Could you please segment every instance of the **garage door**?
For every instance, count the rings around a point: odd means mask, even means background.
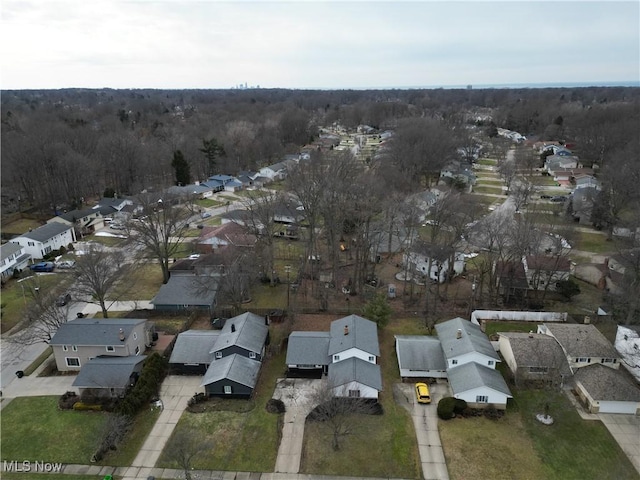
[[[625,402],[605,401],[601,401],[599,413],[608,413],[629,414],[634,415],[638,406],[638,402]]]

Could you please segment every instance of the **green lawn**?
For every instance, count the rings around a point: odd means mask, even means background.
[[[559,184],[554,180],[552,176],[542,175],[533,175],[527,177],[530,182],[535,185],[540,186],[558,186]]]
[[[1,455],[2,460],[31,459],[40,461],[85,464],[89,464],[91,456],[97,446],[96,436],[102,429],[107,419],[108,414],[103,412],[81,412],[70,410],[59,411],[57,405],[59,396],[47,396],[45,397],[28,397],[16,398],[2,410],[1,427],[2,450]]]
[[[24,473],[12,473],[2,472],[2,480],[26,480],[28,477],[28,480],[99,480],[102,478],[95,475],[83,475],[61,474],[33,473],[34,472]],[[119,476],[113,476],[113,480],[117,480],[123,478]]]
[[[206,208],[210,208],[219,206],[224,204],[225,202],[218,201],[211,199],[207,198],[205,199],[199,199],[194,202],[197,205]]]
[[[252,301],[244,305],[243,305],[247,310],[256,309],[272,309],[285,308],[287,300],[287,286],[285,282],[271,287],[269,284],[258,284],[252,287],[251,292]],[[293,296],[293,290],[289,295]],[[283,280],[287,277],[281,277]],[[290,278],[294,278],[292,274]]]
[[[132,273],[133,279],[133,285],[119,300],[125,301],[140,300],[147,300],[153,298],[157,293],[162,284],[162,272],[159,263],[147,263],[139,265]]]
[[[476,193],[485,194],[490,194],[501,195],[504,193],[502,189],[502,187],[495,187],[479,185],[477,185],[473,187],[473,191]]]
[[[485,332],[488,337],[498,332],[522,332],[527,333],[530,331],[536,332],[538,323],[534,322],[519,322],[497,321],[491,321],[486,323],[486,328]]]
[[[182,430],[203,439],[210,439],[213,444],[213,449],[197,456],[193,463],[194,469],[258,472],[274,472],[279,440],[280,428],[278,415],[268,413],[265,408],[266,403],[272,396],[277,378],[284,375],[284,353],[268,359],[263,363],[258,384],[251,400],[227,400],[217,403],[213,410],[200,413],[183,413],[173,435],[156,465],[168,468],[176,468],[176,465],[170,462],[167,452],[172,449],[172,443]]]
[[[479,159],[477,163],[481,165],[483,165],[496,166],[498,162],[496,161],[498,160],[487,158],[482,158],[484,159]]]
[[[154,426],[160,414],[160,410],[145,409],[136,416],[131,430],[117,450],[109,452],[102,460],[100,464],[104,465],[119,466],[128,466],[132,464],[144,442]]]
[[[575,232],[576,240],[577,240],[573,246],[575,249],[585,251],[596,253],[603,253],[615,251],[615,245],[611,242],[607,240],[607,235],[599,233]]]

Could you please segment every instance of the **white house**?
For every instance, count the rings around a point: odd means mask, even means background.
[[[571,264],[569,259],[558,255],[554,256],[550,255],[530,255],[522,258],[522,261],[529,288],[535,290],[544,290],[555,291],[557,282],[569,279],[571,271]]]
[[[640,326],[632,325],[626,326],[618,325],[616,335],[614,346],[616,350],[620,355],[622,364],[635,378],[640,383]]]
[[[475,408],[481,408],[492,405],[499,409],[505,409],[509,398],[513,398],[505,381],[500,372],[489,367],[478,364],[474,362],[470,362],[450,369],[448,373],[449,384],[453,392],[454,398],[465,400],[470,407]]]
[[[459,317],[442,323],[434,325],[440,341],[447,365],[447,369],[468,363],[475,363],[495,370],[496,363],[500,362],[500,358],[491,344],[485,333],[481,330],[479,326]]]
[[[451,274],[458,275],[464,271],[465,265],[465,258],[463,253],[457,252],[452,248],[429,244],[421,241],[414,243],[408,251],[402,255],[404,264],[408,266],[408,271],[419,275],[426,276],[432,280],[443,284]]]
[[[20,271],[26,268],[30,259],[30,255],[25,253],[23,248],[20,244],[10,242],[0,246],[0,273],[2,280],[13,275],[14,271]]]
[[[54,250],[58,250],[61,247],[66,247],[74,241],[73,230],[72,226],[57,222],[51,222],[12,239],[11,242],[21,245],[26,253],[30,255],[33,259],[42,259],[47,254]]]

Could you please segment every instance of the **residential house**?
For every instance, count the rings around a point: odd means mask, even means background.
[[[97,397],[104,397],[119,398],[123,397],[128,389],[133,387],[140,375],[146,356],[140,355],[138,356],[126,356],[122,357],[106,356],[98,356],[89,360],[85,363],[72,384],[74,387],[78,388],[80,395],[91,395]]]
[[[595,186],[583,184],[581,180],[580,186],[576,185],[576,188],[570,198],[570,210],[572,217],[582,225],[592,225],[592,211],[599,194],[600,188]]]
[[[615,348],[621,357],[621,362],[624,368],[640,383],[640,326],[636,325],[618,325],[614,345]]]
[[[380,223],[375,223],[370,226],[368,238],[371,254],[372,261],[380,262],[380,255],[389,254],[394,254],[403,251],[413,243],[419,235],[415,229],[408,229],[401,225],[391,225]]]
[[[549,171],[550,175],[552,175],[555,182],[562,186],[571,187],[576,185],[576,178],[594,174],[591,168],[576,168],[570,167],[566,168],[562,167],[552,167]],[[559,162],[562,164],[569,162],[569,160]],[[569,157],[559,157],[562,158],[571,158]]]
[[[151,343],[151,333],[144,319],[130,319],[126,318],[110,319],[79,318],[61,325],[48,343],[52,348],[58,371],[79,371],[90,359],[100,356],[115,356],[124,357],[141,355]]]
[[[500,332],[498,343],[500,353],[516,381],[530,382],[557,385],[562,385],[571,378],[572,373],[563,350],[555,338],[537,333],[511,332]]]
[[[211,348],[210,352],[216,361],[228,356],[236,354],[258,362],[262,361],[265,345],[268,340],[268,328],[264,317],[248,312],[240,315],[227,320]]]
[[[443,180],[448,179],[453,182],[469,188],[477,183],[477,179],[470,165],[466,162],[452,161],[443,168],[440,173],[440,178]]]
[[[212,348],[220,334],[219,330],[188,330],[178,334],[169,361],[169,365],[173,373],[200,375],[204,375],[213,360]]]
[[[577,370],[574,375],[575,391],[590,413],[604,413],[617,414],[640,415],[640,388],[630,380],[624,372],[608,368],[601,364],[593,364]]]
[[[457,252],[452,248],[444,246],[434,245],[422,241],[415,242],[403,255],[403,264],[408,266],[408,271],[428,278],[443,284],[450,276],[460,275],[464,270],[465,266],[465,258],[463,253]]]
[[[250,227],[254,226],[249,212],[246,210],[238,209],[228,211],[221,215],[221,223],[223,224],[233,222],[243,226]]]
[[[172,311],[186,311],[195,310],[204,311],[212,315],[215,308],[219,281],[219,276],[215,274],[198,274],[194,272],[176,272],[170,276],[169,281],[161,286],[159,291],[149,303],[153,304],[155,310]]]
[[[67,212],[61,214],[48,220],[47,223],[58,222],[74,228],[73,235],[73,240],[75,241],[85,235],[89,235],[95,232],[96,228],[100,228],[104,227],[104,220],[99,210],[91,208],[80,210],[74,210]]]
[[[249,398],[253,392],[255,387],[261,366],[261,362],[246,357],[238,354],[233,354],[214,361],[207,370],[202,381],[201,386],[205,387],[205,392],[210,396],[224,396],[234,398]]]
[[[193,184],[173,186],[169,187],[166,191],[171,195],[179,198],[183,201],[187,201],[193,199],[198,199],[209,198],[213,196],[213,188],[203,183],[197,182]]]
[[[57,222],[53,222],[41,226],[11,240],[11,242],[19,244],[23,248],[25,253],[29,255],[35,260],[43,259],[47,254],[62,247],[68,247],[74,240],[74,229],[72,226]]]
[[[423,335],[395,335],[395,346],[398,363],[400,371],[400,375],[403,379],[408,378],[447,378],[447,366],[439,339],[435,337]]]
[[[377,399],[382,387],[381,374],[377,359],[380,355],[376,324],[358,315],[350,315],[332,322],[328,332],[294,332],[290,335],[287,350],[287,366],[291,376],[309,376],[316,377],[327,372],[330,387],[335,396],[347,396]]]
[[[269,179],[270,182],[274,181],[283,180],[287,175],[287,169],[291,162],[282,161],[262,168],[259,171],[260,176]]]
[[[195,248],[198,253],[209,253],[213,250],[228,246],[238,248],[254,248],[257,242],[257,237],[249,233],[245,227],[233,222],[229,222],[221,225],[212,227],[206,226],[200,230],[200,234],[195,243]]]
[[[494,266],[496,277],[495,275],[499,294],[504,298],[507,303],[522,301],[527,297],[529,289],[528,279],[522,261],[497,261]]]
[[[531,255],[523,257],[522,261],[528,285],[530,289],[536,290],[555,291],[557,282],[568,280],[571,273],[571,264],[568,258],[557,255],[553,256],[547,255]]]
[[[247,189],[262,188],[265,184],[269,182],[269,179],[260,175],[259,172],[246,171],[238,172],[237,179],[243,184],[243,188]]]
[[[12,276],[15,271],[20,272],[28,267],[28,263],[31,258],[29,254],[25,253],[24,247],[18,243],[8,242],[0,246],[0,275],[3,280]]]
[[[492,405],[499,409],[506,409],[508,398],[512,398],[510,391],[499,371],[495,370],[496,363],[501,360],[486,335],[481,330],[479,326],[459,317],[436,325],[437,338],[424,336],[396,336],[396,348],[399,366],[402,378],[447,378],[454,397],[464,399],[472,408],[482,408]]]
[[[275,204],[273,221],[277,223],[297,224],[303,221],[304,217],[303,210],[300,204],[292,201],[283,200]]]
[[[544,170],[550,175],[555,175],[555,171],[563,172],[567,169],[583,168],[579,161],[578,157],[567,155],[562,155],[554,154],[556,155],[551,155],[546,158],[544,166]]]
[[[573,180],[574,186],[576,191],[582,188],[592,188],[598,191],[600,191],[602,187],[601,184],[597,178],[593,176],[592,172],[590,173],[578,173],[574,174]]]
[[[121,212],[125,212],[126,207],[134,207],[127,210],[127,215],[137,208],[135,205],[133,200],[126,198],[117,197],[111,198],[103,197],[93,209],[98,210],[103,217],[111,216],[123,218],[118,214]]]
[[[601,364],[614,369],[618,369],[620,364],[620,357],[613,346],[593,324],[559,324],[545,323],[537,326],[537,332],[554,337],[562,347],[572,372],[589,365],[596,364]]]

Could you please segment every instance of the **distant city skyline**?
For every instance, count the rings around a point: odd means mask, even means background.
[[[410,88],[513,88],[531,86],[640,86],[640,1],[493,1],[419,1],[397,2],[369,1],[320,1],[170,0],[44,1],[2,0],[0,39],[1,89],[114,88],[217,89],[240,88],[339,89]]]

